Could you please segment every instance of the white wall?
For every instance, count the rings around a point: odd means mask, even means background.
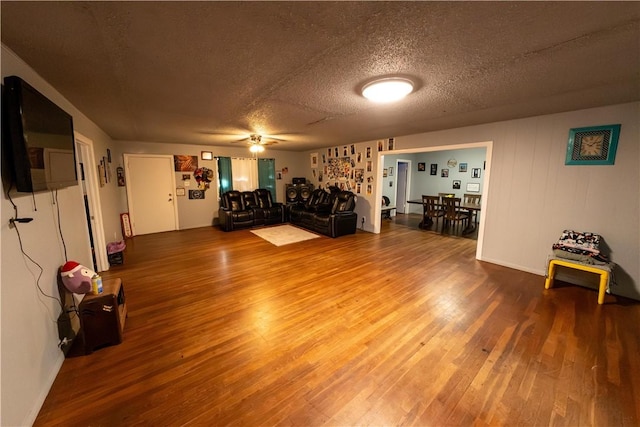
[[[413,150],[425,147],[443,149],[454,145],[493,141],[492,158],[487,158],[487,170],[482,173],[490,172],[489,190],[482,193],[487,207],[483,212],[486,222],[482,246],[483,260],[544,276],[547,256],[551,253],[551,246],[565,229],[596,232],[602,235],[613,261],[617,263],[616,276],[618,284],[611,289],[614,294],[640,299],[640,175],[640,133],[639,128],[640,102],[625,104],[440,131],[399,137],[395,138],[395,150]],[[564,166],[569,130],[573,128],[618,123],[622,125],[615,166]],[[365,229],[372,231],[374,195],[362,194],[358,197],[357,213],[368,217]],[[382,174],[374,163],[374,181],[379,182]],[[359,148],[376,145],[374,141],[354,144]]]
[[[0,227],[1,239],[1,331],[0,350],[1,378],[0,425],[28,425],[33,422],[64,359],[62,352],[58,348],[58,335],[56,321],[60,308],[55,301],[40,294],[36,287],[36,279],[40,271],[21,254],[16,231],[8,228],[8,221],[15,213],[3,190]],[[60,209],[61,225],[69,259],[77,261],[85,265],[91,265],[88,231],[80,186],[58,190],[58,205],[54,204],[53,195],[48,192],[37,193],[34,198],[29,194],[21,194],[14,198],[21,216],[35,218],[31,223],[18,225],[25,251],[44,268],[38,283],[44,293],[58,297],[56,277],[58,267],[64,263],[64,247],[58,234],[57,209]],[[1,76],[18,75],[73,116],[75,130],[93,140],[97,151],[105,151],[110,139],[28,66],[2,45]],[[110,211],[110,199],[108,191],[101,191],[102,206],[107,216]],[[117,217],[114,222],[105,220],[105,228],[120,228]]]

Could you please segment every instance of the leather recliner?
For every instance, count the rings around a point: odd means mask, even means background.
[[[245,200],[247,196],[241,192],[232,190],[224,193],[221,199],[221,205],[219,209],[219,218],[220,226],[223,231],[232,231],[236,229],[251,227],[254,225],[254,210],[247,206]]]
[[[273,202],[271,192],[267,189],[257,189],[254,193],[257,205],[254,209],[254,213],[256,225],[257,225],[259,219],[263,224],[268,225],[281,223],[285,223],[285,209],[282,203]]]
[[[315,189],[305,203],[299,203],[290,206],[290,223],[301,225],[307,228],[312,228],[313,222],[313,217],[319,206],[324,205],[329,202],[328,201],[329,194],[322,189]]]
[[[334,191],[330,194],[323,190],[317,188],[306,203],[291,206],[290,215],[290,220],[292,224],[301,226],[310,230],[332,237],[336,237],[347,234],[354,234],[357,227],[357,215],[354,211],[356,201],[356,197],[351,191]]]
[[[282,204],[273,202],[270,191],[266,189],[260,189],[253,191],[229,191],[223,194],[221,200],[221,205],[219,209],[219,218],[220,226],[223,231],[232,231],[236,229],[247,228],[258,225],[269,225],[285,222],[285,211]]]
[[[333,204],[329,212],[318,212],[314,215],[313,230],[329,236],[333,238],[348,234],[354,234],[357,227],[357,215],[354,211],[356,200],[355,195],[349,191],[342,191],[335,196]]]

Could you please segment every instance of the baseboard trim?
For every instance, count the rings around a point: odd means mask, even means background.
[[[34,401],[33,406],[25,418],[21,425],[33,425],[55,380],[65,359],[63,352],[59,352],[59,356],[52,368],[45,384],[37,398]]]

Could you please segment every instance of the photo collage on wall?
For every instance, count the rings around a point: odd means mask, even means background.
[[[318,188],[337,187],[342,190],[351,191],[357,194],[362,194],[366,189],[366,194],[372,194],[374,178],[373,173],[373,150],[384,151],[395,149],[395,138],[389,138],[385,140],[378,140],[374,146],[368,146],[364,148],[364,152],[358,150],[355,144],[328,148],[322,153],[310,153],[310,164],[312,172],[312,178],[317,182]]]

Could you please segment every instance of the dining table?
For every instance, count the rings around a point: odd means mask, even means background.
[[[459,207],[462,210],[466,210],[470,212],[470,213],[475,212],[473,225],[470,221],[468,225],[462,232],[462,234],[470,234],[474,232],[477,228],[477,213],[481,211],[481,204],[461,203]],[[414,199],[412,200],[408,200],[406,203],[423,205],[422,199]],[[418,227],[423,228],[423,222],[421,221],[418,225]],[[444,205],[440,203],[435,205],[439,207],[444,207]],[[431,226],[433,222],[431,219],[429,225],[427,226]]]

